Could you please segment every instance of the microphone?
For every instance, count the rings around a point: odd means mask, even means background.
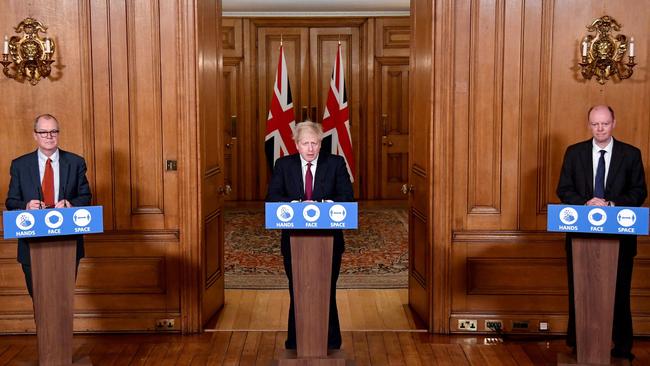
[[[59,192],[61,193],[59,197],[59,201],[65,200],[65,184],[64,186],[63,182],[60,182],[60,188]],[[67,205],[64,201],[64,208],[67,208]]]
[[[41,187],[37,187],[38,198],[39,202],[39,209],[40,209],[44,208],[42,207],[43,197],[41,191]]]

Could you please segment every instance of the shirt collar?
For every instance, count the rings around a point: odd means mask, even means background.
[[[308,162],[300,155],[299,154],[301,162],[301,166],[306,166]],[[312,162],[311,160],[311,163],[312,167],[316,167],[318,158],[318,154]]]
[[[52,160],[52,162],[58,162],[59,156],[59,150],[57,147],[57,150],[49,157],[48,157],[39,149],[37,149],[38,153],[37,152],[39,160],[39,161],[44,163],[46,162],[48,158]]]
[[[599,152],[600,150],[604,150],[611,156],[612,151],[613,147],[614,138],[612,137],[610,140],[610,141],[606,147],[605,148],[601,148],[601,147],[597,145],[594,139],[592,139],[592,151],[595,153]]]

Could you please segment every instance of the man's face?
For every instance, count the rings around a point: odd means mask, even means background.
[[[320,150],[321,144],[317,137],[317,135],[309,131],[303,132],[300,138],[296,144],[297,149],[301,156],[305,161],[310,162],[314,160],[318,155]]]
[[[589,127],[597,144],[605,146],[609,143],[614,127],[615,129],[616,122],[607,108],[603,107],[598,107],[591,111],[589,118]]]
[[[53,119],[41,118],[38,122],[34,133],[33,134],[39,148],[45,155],[49,156],[57,150],[58,146],[58,123]]]

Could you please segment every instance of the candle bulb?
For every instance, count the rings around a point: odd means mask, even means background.
[[[629,47],[629,55],[630,57],[634,57],[635,56],[635,52],[634,37],[632,37],[630,38]]]
[[[3,54],[5,55],[9,54],[9,41],[7,36],[5,34],[4,38],[3,49]]]
[[[582,42],[582,56],[585,57],[587,56],[588,52],[588,42],[586,37]]]
[[[50,53],[51,51],[50,40],[48,37],[45,41],[45,53]]]

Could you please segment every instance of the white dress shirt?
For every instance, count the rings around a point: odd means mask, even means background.
[[[312,174],[312,193],[314,187],[315,181],[316,167],[318,156],[316,156],[312,162],[311,160],[311,169],[310,167]],[[302,172],[303,184],[307,184],[306,183],[307,161],[302,158],[300,155]],[[306,186],[302,188],[305,188],[304,192],[306,192]]]
[[[51,163],[54,175],[54,205],[58,202],[60,180],[59,167],[59,150],[57,149],[49,158],[52,162]],[[46,164],[48,157],[44,154],[38,148],[38,159],[40,179],[41,187],[44,176]],[[43,196],[39,198],[43,201]]]
[[[604,181],[606,186],[612,152],[614,139],[611,137],[609,144],[604,148],[599,147],[593,139],[592,142],[592,157],[593,165],[592,163],[593,172],[593,176],[592,187],[596,186],[595,185],[595,180],[597,172],[598,163],[600,158],[600,150],[604,150],[607,152],[604,154],[605,166],[605,174]]]

